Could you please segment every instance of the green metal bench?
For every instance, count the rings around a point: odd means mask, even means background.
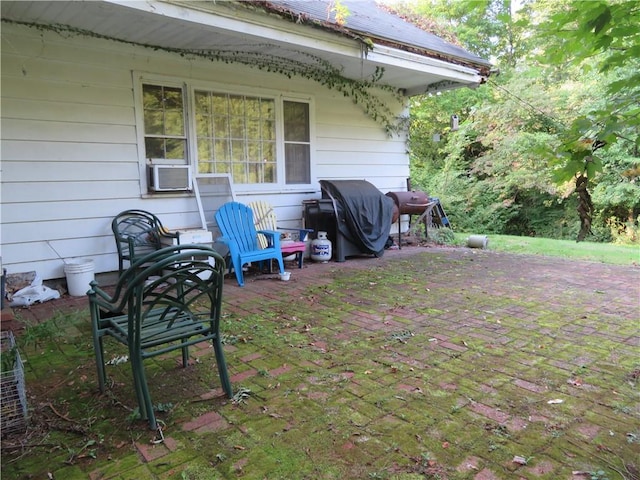
[[[100,392],[105,392],[106,378],[103,341],[106,335],[128,346],[134,384],[141,417],[148,420],[151,429],[156,430],[157,425],[143,364],[145,359],[178,349],[182,349],[182,361],[185,368],[188,364],[188,347],[209,339],[213,344],[218,372],[224,392],[231,398],[232,391],[219,332],[223,281],[226,266],[223,258],[210,247],[186,244],[162,248],[138,259],[120,276],[113,295],[109,295],[94,280],[88,293],[93,333],[93,340]]]

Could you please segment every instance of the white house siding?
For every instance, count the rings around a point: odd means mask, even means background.
[[[313,173],[316,179],[366,179],[385,192],[405,189],[409,169],[404,138],[391,138],[346,97],[305,79],[291,79],[245,67],[194,59],[101,39],[63,36],[18,25],[2,24],[2,34],[1,251],[3,267],[10,273],[36,270],[44,280],[64,277],[62,259],[83,258],[94,259],[96,274],[117,269],[115,246],[110,228],[111,219],[123,209],[139,208],[154,212],[170,228],[196,227],[200,225],[195,197],[182,195],[142,198],[139,177],[140,172],[135,117],[132,71],[281,91],[311,96],[315,107],[315,144]],[[238,192],[239,201],[266,200],[274,204],[279,219],[288,226],[300,225],[303,200],[321,196],[317,180],[312,189],[253,194]]]

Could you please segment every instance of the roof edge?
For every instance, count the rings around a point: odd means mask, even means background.
[[[261,9],[268,13],[276,15],[288,21],[300,24],[304,24],[342,35],[348,38],[358,41],[368,50],[374,49],[376,44],[403,50],[414,54],[437,59],[443,61],[476,69],[481,76],[488,77],[491,73],[493,65],[489,62],[475,62],[452,55],[448,55],[432,50],[420,48],[391,40],[386,38],[378,37],[352,30],[330,21],[319,21],[306,14],[297,12],[275,2],[266,0],[247,0],[238,3],[248,8]],[[390,15],[394,15],[405,22],[402,18],[390,12],[386,12]]]

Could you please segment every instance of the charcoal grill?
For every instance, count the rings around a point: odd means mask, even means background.
[[[394,201],[398,211],[398,216],[403,215],[409,215],[409,227],[411,227],[411,215],[420,215],[417,222],[424,221],[426,235],[428,226],[431,222],[429,217],[430,212],[436,204],[434,200],[429,198],[428,194],[422,191],[406,191],[402,192],[389,192],[385,195],[391,197]],[[398,217],[398,246],[401,248],[401,222]]]

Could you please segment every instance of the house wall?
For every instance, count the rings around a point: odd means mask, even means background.
[[[122,210],[136,208],[152,211],[170,228],[197,227],[201,224],[194,196],[176,195],[148,198],[141,197],[132,71],[211,81],[253,88],[266,88],[312,96],[315,107],[315,180],[313,189],[262,193],[238,192],[237,199],[242,202],[261,199],[272,203],[281,222],[288,226],[300,226],[303,199],[320,198],[318,179],[367,179],[383,192],[405,190],[409,169],[405,138],[389,138],[380,125],[374,122],[347,98],[316,83],[303,79],[291,79],[245,67],[194,59],[97,38],[64,36],[19,25],[2,24],[2,36],[1,211],[1,261],[9,273],[36,271],[44,280],[64,277],[63,259],[86,257],[94,259],[96,274],[117,269],[115,245],[110,228],[111,219]]]

